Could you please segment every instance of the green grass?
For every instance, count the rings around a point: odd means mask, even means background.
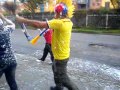
[[[116,35],[120,35],[120,29],[97,29],[83,28],[74,28],[73,31],[74,32],[86,33],[97,34],[105,34]]]

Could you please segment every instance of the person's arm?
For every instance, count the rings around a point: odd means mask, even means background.
[[[24,23],[30,26],[32,26],[38,28],[48,28],[48,25],[46,21],[42,21],[34,20],[30,20],[17,15],[16,16],[16,21],[20,23]]]
[[[14,30],[15,30],[15,24],[10,20],[4,17],[4,15],[0,13],[0,18],[4,21],[5,21],[7,25],[4,27],[10,28]]]
[[[4,20],[6,23],[7,24],[6,27],[11,28],[14,30],[15,30],[15,24],[10,20],[6,18]]]

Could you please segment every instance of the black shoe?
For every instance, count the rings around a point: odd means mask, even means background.
[[[42,58],[38,60],[43,61],[44,61]]]
[[[55,87],[50,87],[50,90],[56,90]]]
[[[63,90],[63,87],[50,87],[50,90]]]

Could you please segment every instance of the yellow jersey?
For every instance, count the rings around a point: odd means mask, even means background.
[[[71,20],[69,19],[53,19],[49,21],[48,20],[48,24],[49,28],[53,29],[52,42],[52,51],[55,59],[59,60],[63,60],[64,59],[69,58],[70,54],[70,45],[71,33],[73,24]]]

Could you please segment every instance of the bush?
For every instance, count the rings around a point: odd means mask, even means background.
[[[31,13],[31,12],[27,10],[24,10],[20,13],[26,15],[32,14]]]

